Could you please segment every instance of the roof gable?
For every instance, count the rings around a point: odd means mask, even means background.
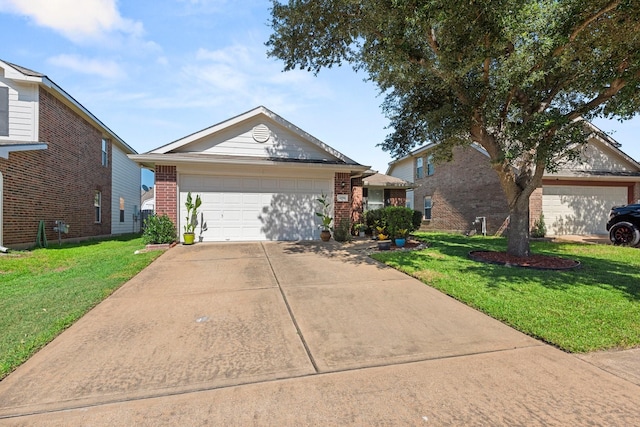
[[[149,152],[151,154],[168,154],[187,153],[223,156],[238,156],[284,160],[301,160],[335,162],[349,164],[357,163],[266,108],[261,106],[247,112],[192,134]]]

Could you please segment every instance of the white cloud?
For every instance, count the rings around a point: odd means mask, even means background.
[[[48,62],[53,65],[72,70],[79,73],[100,76],[109,79],[118,79],[123,78],[126,74],[119,64],[113,61],[109,61],[85,58],[75,55],[70,55],[62,54],[48,59]]]
[[[186,63],[181,69],[182,81],[188,83],[180,92],[180,97],[187,106],[241,105],[253,107],[259,105],[271,106],[276,105],[290,105],[293,109],[296,104],[304,103],[312,99],[326,99],[335,95],[329,87],[309,73],[292,71],[287,73],[281,73],[281,64],[267,59],[262,44],[235,44],[217,50],[199,49],[195,54],[195,60]]]
[[[72,41],[79,43],[104,40],[108,34],[119,33],[137,38],[141,37],[144,31],[142,23],[122,17],[117,8],[116,0],[4,0],[0,0],[0,11],[13,13],[29,17],[37,25],[49,28],[60,33]]]

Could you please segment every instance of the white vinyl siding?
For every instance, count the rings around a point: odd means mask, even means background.
[[[325,160],[332,161],[336,159],[317,146],[303,139],[297,134],[275,123],[262,121],[258,117],[206,137],[198,141],[176,150],[176,152],[195,152],[208,154],[247,157]],[[266,142],[257,142],[253,136],[253,128],[260,125],[268,126],[270,136]]]
[[[401,179],[408,182],[414,182],[414,162],[410,159],[406,159],[393,165],[388,175]]]
[[[593,186],[543,186],[543,211],[546,228],[549,235],[560,235],[607,234],[606,225],[611,206],[627,204],[627,187]]]
[[[199,210],[196,238],[205,241],[250,241],[273,240],[315,240],[319,238],[319,219],[314,213],[319,209],[316,199],[323,193],[333,200],[333,183],[332,179],[267,176],[228,176],[180,175],[179,226],[181,236],[186,212],[184,205],[189,190],[193,197],[200,195],[202,204]]]
[[[112,150],[112,180],[113,184],[112,188],[111,211],[111,234],[120,234],[138,232],[140,228],[138,222],[134,223],[133,216],[140,208],[141,182],[141,171],[139,165],[128,158],[122,149],[119,148],[117,144],[111,144]],[[125,202],[124,222],[120,222],[120,198],[123,198]]]
[[[32,84],[21,84],[14,81],[5,79],[0,76],[0,87],[8,87],[8,135],[0,135],[0,140],[5,139],[9,139],[19,141],[38,141],[38,110],[39,106],[37,86]]]

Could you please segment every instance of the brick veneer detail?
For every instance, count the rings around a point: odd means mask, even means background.
[[[155,212],[159,215],[166,214],[174,223],[177,227],[178,223],[177,200],[177,171],[176,166],[157,165],[155,169]]]
[[[14,152],[9,155],[9,159],[0,159],[0,171],[4,177],[3,222],[3,243],[8,246],[35,243],[40,219],[45,221],[47,239],[51,241],[57,240],[57,233],[52,230],[57,219],[70,224],[69,233],[62,237],[72,239],[111,234],[111,144],[109,144],[109,167],[101,166],[101,132],[44,89],[39,89],[39,140],[49,143],[46,150]],[[101,213],[102,221],[95,224],[94,195],[95,190],[101,191],[102,200]]]
[[[351,191],[350,185],[351,181],[350,173],[335,173],[334,178],[334,227],[338,227],[343,220],[351,221],[351,199],[350,195]],[[348,202],[337,202],[337,197],[339,194],[348,195]],[[344,182],[344,188],[342,185]]]

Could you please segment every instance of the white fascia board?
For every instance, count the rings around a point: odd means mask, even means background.
[[[261,115],[265,116],[280,125],[290,130],[302,138],[322,149],[338,159],[347,163],[358,163],[329,146],[275,113],[263,106],[259,107],[211,126],[148,152],[150,154],[164,154],[203,138],[243,122],[257,116]]]
[[[0,60],[0,67],[4,69],[4,74],[5,78],[17,81],[32,82],[36,82],[38,83],[42,81],[42,77],[31,76],[24,74],[10,65]]]
[[[10,145],[0,146],[0,158],[8,159],[9,153],[13,152],[26,151],[45,150],[49,147],[46,143],[36,144],[20,144],[18,143],[14,145]]]
[[[258,158],[254,159],[242,158],[244,159],[231,158],[227,159],[219,157],[210,158],[206,155],[174,155],[168,156],[160,154],[150,154],[127,155],[130,159],[146,167],[153,167],[156,165],[163,165],[216,164],[237,165],[258,166],[266,166],[286,168],[304,168],[325,169],[342,170],[352,172],[363,172],[369,169],[369,166],[359,165],[326,163],[302,162],[281,162]]]

